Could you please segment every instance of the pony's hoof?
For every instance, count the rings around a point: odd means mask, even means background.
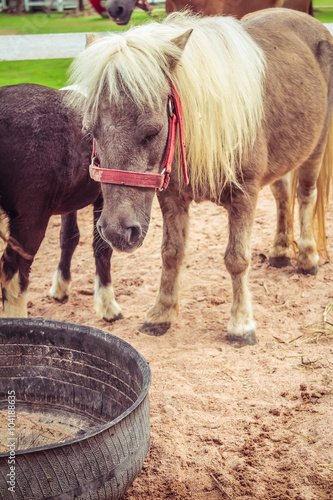
[[[251,331],[242,336],[232,334],[228,334],[226,338],[228,342],[236,347],[241,347],[247,345],[256,345],[257,341],[256,336],[254,331]]]
[[[139,331],[148,335],[155,336],[161,336],[165,334],[168,330],[170,328],[171,324],[170,322],[158,323],[149,323],[145,322],[142,326]]]
[[[59,303],[64,304],[67,302],[68,302],[69,296],[67,295],[65,295],[61,297],[52,296],[51,294],[48,295],[54,300]]]
[[[313,275],[313,276],[317,274],[319,269],[319,266],[317,265],[314,266],[308,269],[300,269],[299,267],[299,273],[306,275]]]
[[[282,256],[278,257],[269,257],[269,265],[276,268],[282,268],[290,265],[290,258],[286,256]]]
[[[103,317],[103,320],[107,321],[109,323],[113,323],[119,320],[125,319],[124,318],[124,317],[122,313],[119,313],[119,314],[111,318],[107,318]]]

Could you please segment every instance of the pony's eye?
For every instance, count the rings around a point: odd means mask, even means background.
[[[155,132],[146,135],[142,141],[142,143],[143,145],[148,143],[149,142],[155,137],[159,134],[159,131],[153,131]]]

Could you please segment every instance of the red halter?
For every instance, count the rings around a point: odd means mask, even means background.
[[[169,131],[167,147],[162,167],[161,174],[149,173],[133,172],[121,170],[115,170],[100,168],[98,159],[96,155],[95,138],[93,142],[93,147],[92,160],[89,169],[91,178],[98,182],[124,185],[128,186],[154,188],[165,189],[169,184],[172,162],[174,154],[176,136],[177,124],[179,125],[179,136],[181,149],[183,172],[185,185],[189,183],[187,173],[187,169],[185,149],[183,123],[181,101],[179,96],[172,84],[171,87],[172,92],[169,98],[168,104],[169,122]]]

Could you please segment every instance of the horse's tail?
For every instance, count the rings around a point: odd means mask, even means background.
[[[7,218],[4,212],[0,206],[0,253],[4,250],[4,246],[7,242],[8,238],[7,232],[8,234],[8,227]]]
[[[327,135],[325,150],[319,175],[317,181],[317,198],[314,215],[316,231],[316,239],[318,251],[327,257],[328,257],[327,246],[327,241],[325,225],[325,217],[329,202],[330,189],[332,180],[333,146],[333,117],[332,115]]]
[[[9,234],[9,229],[8,218],[6,214],[0,206],[0,255],[5,249],[7,245],[19,254],[19,255],[28,260],[32,260],[33,256],[25,251],[20,243],[14,238]]]
[[[317,181],[317,198],[313,216],[313,220],[316,244],[318,253],[328,259],[327,242],[325,223],[326,212],[329,204],[329,197],[333,171],[333,115],[332,115],[327,135],[325,149],[321,167]],[[292,211],[292,220],[294,220],[295,203],[296,199],[296,194],[298,183],[297,169],[291,173],[291,189]]]
[[[312,0],[311,0],[309,6],[309,12],[308,10],[309,15],[314,16],[313,8],[313,4]]]

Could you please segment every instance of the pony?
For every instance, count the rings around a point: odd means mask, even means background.
[[[185,9],[189,9],[194,13],[199,13],[204,16],[217,15],[231,15],[239,19],[249,13],[259,10],[274,7],[283,7],[293,9],[313,15],[312,0],[166,0],[165,5],[165,9],[167,14]],[[139,3],[135,0],[108,0],[106,4],[106,11],[111,19],[119,25],[126,25],[130,21],[131,15],[135,7],[139,7],[147,11],[146,6]]]
[[[8,242],[0,261],[0,280],[2,295],[4,317],[27,317],[27,292],[31,265],[45,234],[50,217],[55,214],[61,214],[61,231],[60,236],[61,256],[58,268],[53,279],[50,295],[61,302],[68,296],[71,276],[70,266],[73,253],[79,241],[79,233],[76,211],[90,204],[94,205],[94,234],[93,247],[96,266],[96,275],[94,293],[95,309],[98,317],[111,321],[122,318],[121,310],[115,299],[114,291],[111,283],[110,264],[112,249],[101,240],[96,225],[103,203],[100,187],[89,176],[87,165],[91,159],[92,145],[91,138],[82,133],[82,117],[65,106],[64,99],[67,92],[32,84],[21,84],[0,88],[0,207],[2,211],[1,223],[7,222],[9,237],[6,237],[6,230],[2,228],[2,235]]]
[[[297,173],[300,228],[298,267],[301,272],[315,274],[318,270],[318,256],[313,219],[316,208],[322,223],[326,205],[325,193],[329,185],[332,155],[329,139],[333,100],[333,47],[331,34],[320,22],[306,14],[286,9],[270,9],[251,14],[240,22],[230,16],[202,17],[184,13],[173,13],[161,24],[152,22],[119,35],[115,34],[94,42],[73,61],[70,82],[84,89],[85,99],[77,93],[69,93],[69,104],[82,110],[84,127],[94,136],[96,162],[89,167],[92,177],[101,183],[104,207],[96,226],[102,238],[114,248],[131,253],[143,243],[149,225],[152,202],[156,191],[163,217],[162,269],[159,291],[154,306],[148,311],[142,331],[154,335],[164,334],[178,315],[179,278],[186,245],[190,202],[208,200],[226,208],[229,220],[229,238],[224,260],[232,281],[233,295],[230,318],[227,329],[227,341],[241,345],[257,343],[248,280],[251,252],[251,233],[259,189],[271,184],[277,207],[277,232],[270,259],[274,265],[283,266],[289,263],[289,247],[292,243],[290,205],[292,195],[289,172]],[[175,125],[178,121],[179,141],[175,142]]]

